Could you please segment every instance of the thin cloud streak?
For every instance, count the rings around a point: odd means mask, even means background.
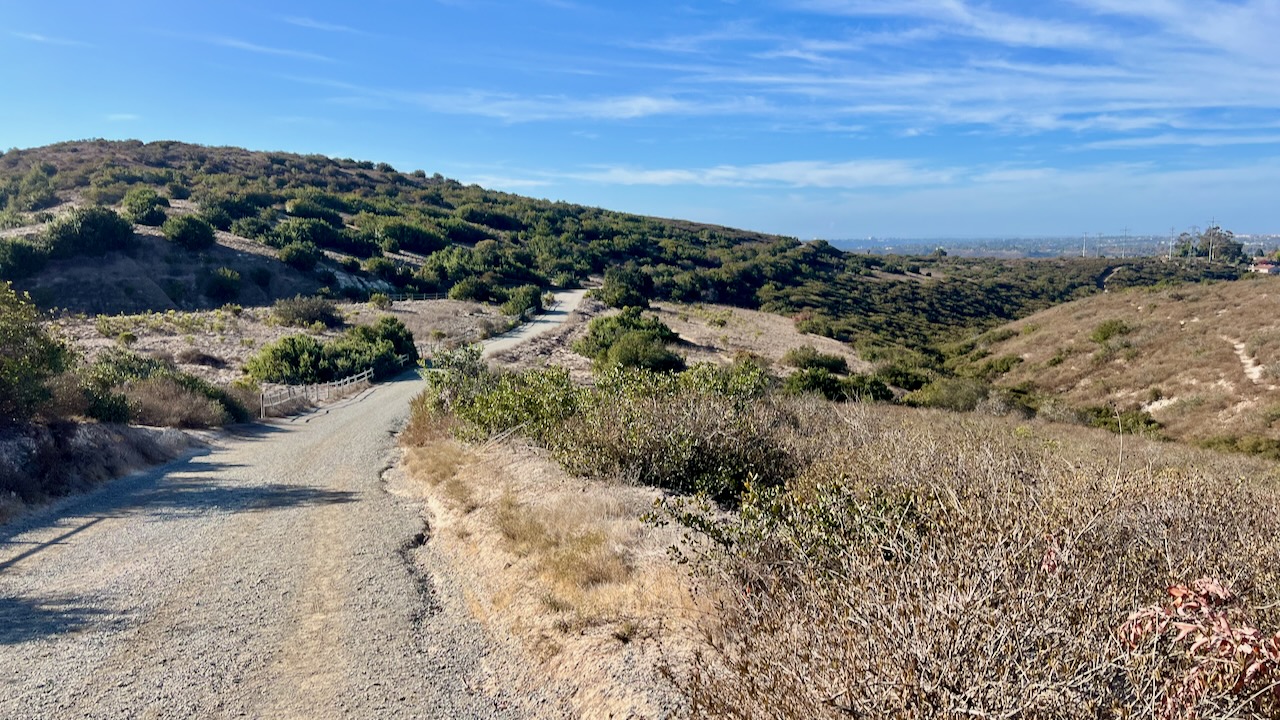
[[[224,37],[216,37],[207,39],[210,44],[249,52],[317,62],[332,63],[336,62],[333,58],[310,52],[260,45],[237,39]]]
[[[95,47],[89,43],[77,40],[49,36],[37,33],[11,31],[9,34],[14,37],[36,43],[72,47]]]
[[[313,18],[301,16],[284,16],[279,19],[288,24],[303,28],[333,33],[342,33],[369,36],[371,33],[355,28],[340,24],[324,22]]]

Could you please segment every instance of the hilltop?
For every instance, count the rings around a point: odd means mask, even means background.
[[[94,313],[213,309],[229,302],[253,306],[302,292],[364,300],[373,292],[447,293],[453,299],[505,304],[519,287],[571,287],[603,273],[616,304],[635,298],[723,304],[791,316],[800,330],[855,343],[863,354],[884,360],[937,365],[936,341],[974,327],[988,327],[1103,288],[1206,277],[1236,277],[1230,266],[1189,267],[1145,259],[970,260],[936,255],[918,258],[848,254],[828,244],[680,220],[654,218],[488,190],[420,170],[404,173],[384,163],[167,142],[87,140],[5,152],[0,160],[0,278],[29,291],[38,305]],[[116,246],[86,243],[78,209],[106,208],[132,224],[135,237]],[[213,241],[195,246],[172,241],[166,221],[211,228]]]

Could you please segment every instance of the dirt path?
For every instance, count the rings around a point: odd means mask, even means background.
[[[423,386],[412,373],[310,415],[249,429],[183,461],[120,481],[0,530],[0,718],[164,718],[213,717],[315,718],[522,717],[543,700],[504,683],[510,658],[475,624],[450,582],[438,583],[427,571],[434,551],[418,505],[385,491],[382,474],[396,458],[393,435],[406,419],[408,402]]]
[[[486,341],[484,355],[488,357],[511,348],[525,341],[558,327],[576,309],[583,299],[588,290],[581,289],[556,294],[556,303],[544,313],[536,317],[530,322],[513,329],[509,332]]]

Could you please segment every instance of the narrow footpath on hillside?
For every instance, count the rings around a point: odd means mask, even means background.
[[[0,529],[0,718],[90,718],[297,717],[457,718],[526,717],[547,700],[504,683],[511,658],[471,618],[453,584],[430,576],[430,533],[416,504],[387,492],[382,475],[397,459],[393,436],[406,422],[409,402],[424,386],[414,373],[290,420],[244,427],[193,456],[104,486]],[[560,294],[554,311],[486,345],[501,349],[558,326],[583,297],[581,291]]]

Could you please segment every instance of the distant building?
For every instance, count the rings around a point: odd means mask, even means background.
[[[1249,267],[1250,272],[1272,275],[1280,274],[1280,265],[1268,260],[1258,260]]]

